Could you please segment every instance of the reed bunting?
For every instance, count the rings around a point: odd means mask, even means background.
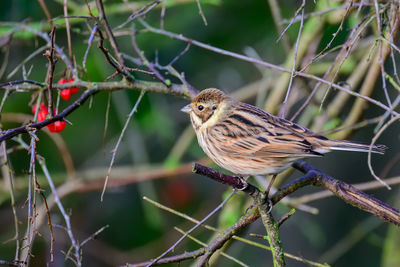
[[[240,102],[228,96],[218,89],[210,88],[202,91],[191,102],[180,110],[190,114],[191,123],[196,133],[199,144],[207,155],[218,165],[236,174],[243,175],[264,175],[277,174],[290,167],[292,163],[299,159],[307,157],[319,157],[332,150],[337,150],[369,152],[369,145],[350,141],[329,139],[292,122],[272,115],[254,106]],[[383,154],[387,146],[381,145],[374,145],[371,152]]]

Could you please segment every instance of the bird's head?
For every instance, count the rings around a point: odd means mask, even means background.
[[[193,125],[197,128],[204,125],[209,125],[214,124],[218,117],[221,113],[224,108],[226,100],[230,99],[220,90],[213,88],[202,90],[191,102],[180,110],[190,115]]]

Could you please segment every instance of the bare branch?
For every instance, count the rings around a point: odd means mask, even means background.
[[[145,28],[152,32],[162,35],[167,36],[174,39],[183,41],[194,45],[214,52],[220,54],[228,56],[242,60],[248,62],[258,64],[265,67],[288,73],[292,72],[290,69],[270,63],[257,59],[248,57],[241,54],[236,53],[232,52],[209,45],[200,42],[186,37],[181,34],[177,34],[160,29],[157,29],[151,26],[142,20],[138,20],[143,24]],[[390,111],[394,115],[398,117],[399,113],[392,110],[387,106],[380,102],[367,96],[357,93],[335,83],[313,75],[299,71],[295,71],[294,73],[296,76],[303,77],[309,79],[328,85],[333,88],[343,91],[349,94],[359,98],[365,100],[378,106],[387,111]]]

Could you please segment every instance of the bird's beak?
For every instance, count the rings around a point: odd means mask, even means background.
[[[182,112],[188,113],[192,112],[192,109],[189,103],[188,105],[187,105],[182,108],[181,109]]]

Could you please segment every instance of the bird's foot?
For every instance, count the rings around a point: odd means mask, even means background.
[[[273,205],[272,201],[267,195],[266,199],[268,203],[268,209],[267,214],[271,213]]]
[[[246,189],[247,189],[248,185],[247,180],[249,177],[250,176],[246,176],[246,178],[242,178],[245,176],[241,175],[237,175],[237,177],[240,181],[241,185],[241,187],[237,188],[236,189],[240,191],[242,191]]]

